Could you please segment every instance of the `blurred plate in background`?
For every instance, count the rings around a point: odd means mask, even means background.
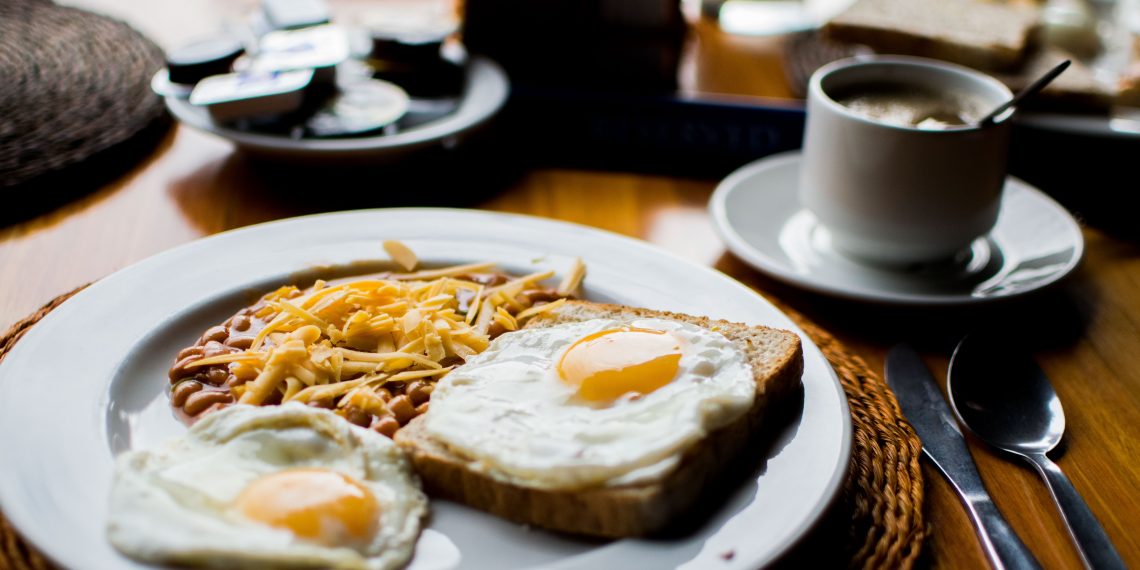
[[[453,112],[442,113],[436,118],[417,123],[395,133],[347,138],[294,138],[284,135],[250,132],[215,123],[204,108],[194,106],[184,99],[170,96],[165,97],[167,107],[176,118],[187,125],[232,141],[238,148],[263,158],[317,162],[385,162],[422,149],[441,146],[450,147],[485,123],[499,111],[507,99],[511,88],[507,76],[499,65],[484,57],[472,56],[466,64],[464,89]],[[429,105],[431,100],[413,101],[410,113],[415,113],[417,102],[422,106]]]

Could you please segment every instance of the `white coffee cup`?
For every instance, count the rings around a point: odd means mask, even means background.
[[[1010,123],[1006,115],[990,126],[966,125],[935,130],[890,124],[855,112],[831,97],[839,92],[885,84],[908,85],[974,97],[986,113],[1013,96],[997,79],[967,68],[930,59],[898,56],[879,56],[840,60],[818,70],[810,79],[800,189],[801,202],[831,234],[832,247],[841,253],[864,261],[892,265],[934,261],[952,256],[989,231],[996,223],[1005,176]]]

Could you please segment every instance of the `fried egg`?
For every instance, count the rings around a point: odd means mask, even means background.
[[[513,332],[500,336],[483,352],[451,372],[436,385],[429,409],[422,421],[426,435],[467,458],[491,476],[512,483],[541,488],[564,489],[629,483],[658,477],[676,465],[685,449],[712,431],[737,419],[752,407],[757,386],[743,352],[726,337],[712,330],[676,321],[649,318],[626,321],[599,319]]]
[[[112,544],[123,553],[143,562],[218,567],[327,567],[375,570],[398,567],[410,559],[428,503],[406,457],[387,437],[350,424],[329,411],[295,404],[270,407],[236,406],[207,415],[183,436],[154,450],[128,452],[119,457],[111,494],[108,536]]]

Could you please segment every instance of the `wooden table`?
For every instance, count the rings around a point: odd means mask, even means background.
[[[953,343],[964,331],[992,327],[1028,343],[1065,403],[1069,434],[1067,450],[1058,461],[1102,521],[1127,563],[1140,568],[1140,440],[1135,434],[1140,419],[1140,248],[1086,227],[1088,254],[1076,277],[1046,295],[1021,302],[975,310],[916,311],[853,305],[800,293],[770,281],[726,253],[710,226],[704,207],[716,182],[624,173],[543,169],[529,171],[479,202],[476,207],[557,218],[639,237],[680,255],[714,267],[769,295],[776,295],[832,331],[878,370],[887,347],[904,338],[920,346],[936,375],[943,377]],[[0,231],[0,327],[7,327],[53,297],[143,258],[198,237],[254,223],[322,210],[310,201],[287,199],[224,141],[181,127],[174,129],[152,156],[119,180],[51,214]],[[696,26],[681,72],[683,86],[691,90],[780,97],[789,94],[780,69],[779,40],[725,37],[707,22]],[[983,479],[1010,522],[1047,568],[1076,568],[1080,563],[1045,487],[1029,469],[971,443]],[[237,18],[253,3],[216,0],[155,5],[145,0],[82,0],[76,3],[124,18],[167,48],[219,27],[222,18]],[[925,557],[935,567],[980,567],[985,563],[965,514],[949,487],[933,469],[927,469],[927,517],[932,530]],[[359,1],[336,4],[341,11],[358,8]]]

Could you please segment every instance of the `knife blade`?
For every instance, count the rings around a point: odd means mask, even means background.
[[[958,425],[936,382],[917,353],[908,345],[900,344],[889,350],[886,361],[886,381],[896,395],[903,413],[914,428],[921,441],[924,454],[951,484],[966,508],[982,545],[983,551],[993,567],[999,569],[1040,569],[1039,563],[1005,520],[985,489]]]

